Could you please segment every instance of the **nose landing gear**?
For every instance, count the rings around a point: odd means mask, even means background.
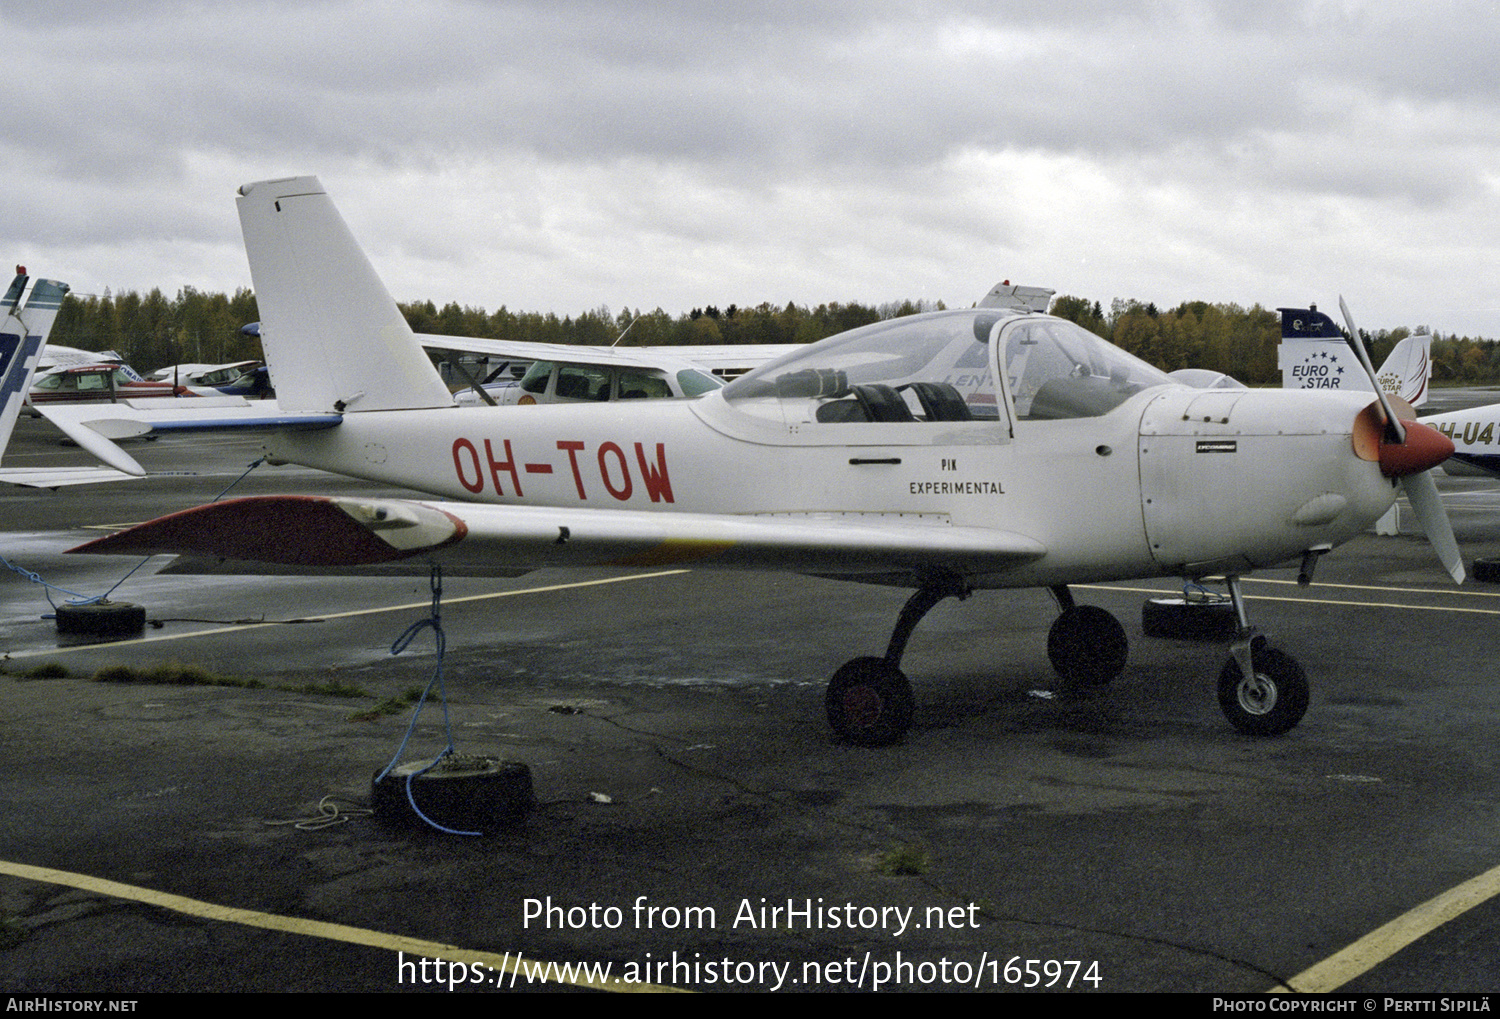
[[[1226,577],[1238,624],[1236,639],[1231,646],[1231,655],[1220,674],[1218,689],[1220,706],[1230,724],[1242,733],[1259,736],[1281,735],[1296,726],[1306,712],[1309,702],[1309,684],[1304,670],[1294,658],[1269,644],[1248,622],[1244,607],[1239,576]]]

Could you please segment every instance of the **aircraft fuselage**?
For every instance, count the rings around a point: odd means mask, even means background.
[[[698,400],[605,405],[351,413],[333,430],[279,433],[266,446],[271,457],[432,493],[442,499],[505,504],[707,514],[941,518],[952,524],[1026,534],[1048,548],[1046,556],[1004,572],[970,578],[978,587],[1052,584],[1164,574],[1196,575],[1282,563],[1312,546],[1337,544],[1363,529],[1390,506],[1395,490],[1374,465],[1351,455],[1350,424],[1363,401],[1262,392],[1209,392],[1164,386],[1136,395],[1106,415],[1063,420],[1015,422],[1013,430],[998,421],[781,425],[753,419],[715,394]]]

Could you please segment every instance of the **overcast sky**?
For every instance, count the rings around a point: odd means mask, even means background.
[[[1496,2],[1309,0],[961,2],[442,2],[57,1],[0,10],[11,98],[0,113],[0,257],[71,283],[77,292],[249,286],[232,194],[245,181],[307,173],[319,175],[396,298],[573,314],[602,305],[683,312],[701,305],[925,299],[966,307],[1003,277],[1093,299],[1335,305],[1342,292],[1366,329],[1426,324],[1442,332],[1500,337],[1500,11]]]

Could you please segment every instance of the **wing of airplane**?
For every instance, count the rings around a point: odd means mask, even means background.
[[[479,354],[495,358],[523,361],[545,360],[642,367],[659,367],[664,358],[675,365],[693,360],[684,353],[694,348],[664,348],[612,347],[503,340],[431,334],[415,334],[423,348],[436,352],[455,352]]]
[[[805,344],[763,344],[606,347],[421,334],[415,334],[428,353],[459,353],[517,362],[549,361],[554,363],[643,368],[672,372],[688,366],[722,379],[736,377],[786,354],[803,348]]]
[[[79,553],[145,555],[173,553],[250,560],[305,567],[349,567],[410,561],[414,567],[435,563],[467,573],[564,566],[652,567],[705,562],[721,568],[774,569],[875,581],[890,575],[910,576],[913,570],[948,569],[965,575],[1006,572],[1044,555],[1044,545],[1023,535],[986,528],[954,526],[944,514],[701,514],[298,496],[266,496],[224,501],[162,517],[72,549]]]
[[[609,346],[567,344],[420,333],[415,335],[421,346],[431,354],[464,353],[521,362],[544,360],[558,362],[657,368],[686,362],[717,376],[732,378],[786,354],[803,348],[805,344],[757,344]],[[260,323],[249,323],[240,330],[248,335],[259,336]]]
[[[632,348],[640,352],[654,354],[671,354],[688,360],[717,376],[734,378],[784,355],[804,348],[805,344],[757,344],[689,345],[677,347],[647,346]]]

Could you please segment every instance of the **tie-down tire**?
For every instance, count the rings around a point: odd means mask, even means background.
[[[1238,627],[1238,621],[1231,601],[1227,598],[1189,599],[1180,596],[1148,599],[1142,606],[1142,630],[1146,636],[1154,638],[1224,642],[1235,638]]]

